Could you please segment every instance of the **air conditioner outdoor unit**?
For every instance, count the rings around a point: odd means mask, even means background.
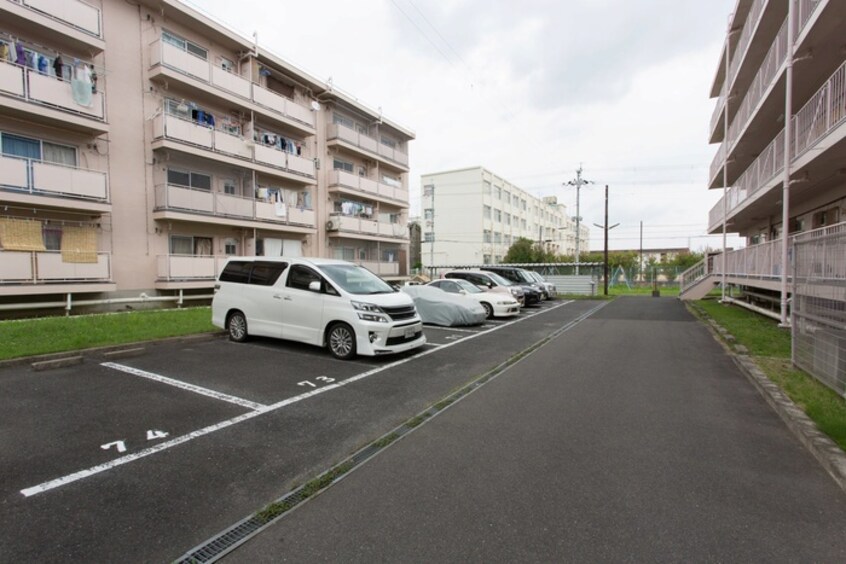
[[[335,218],[328,220],[326,223],[326,230],[329,231],[338,231],[340,227],[340,220],[336,218]]]

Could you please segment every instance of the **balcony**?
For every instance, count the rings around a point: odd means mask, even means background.
[[[111,258],[109,253],[97,253],[97,262],[88,263],[64,262],[61,251],[42,251],[34,252],[4,251],[0,250],[0,263],[4,264],[0,272],[0,295],[18,294],[21,292],[7,291],[6,285],[52,285],[38,293],[60,292],[67,291],[54,285],[65,283],[111,283]]]
[[[26,119],[54,126],[57,120],[70,128],[92,134],[108,133],[108,127],[105,123],[105,101],[103,92],[92,93],[90,106],[81,105],[74,100],[72,88],[70,83],[6,61],[0,61],[0,106],[15,114],[24,114]]]
[[[69,208],[83,207],[107,212],[108,208],[101,205],[92,207],[78,201],[82,200],[87,203],[109,204],[108,182],[106,173],[40,161],[2,155],[0,159],[0,186],[11,189],[15,195],[25,194],[31,196],[73,199],[62,205]],[[1,198],[8,201],[10,194],[4,194]]]
[[[154,120],[154,136],[188,145],[201,150],[192,153],[209,158],[216,158],[203,152],[217,153],[223,157],[235,157],[231,160],[221,159],[231,164],[243,165],[234,159],[247,160],[257,164],[266,165],[290,174],[292,178],[302,182],[306,179],[315,180],[315,166],[312,160],[285,152],[275,147],[266,146],[249,142],[242,137],[238,136],[168,114],[158,114]]]
[[[374,273],[380,276],[399,276],[399,262],[369,261],[358,261],[359,264]]]
[[[347,127],[339,124],[328,124],[327,129],[327,140],[329,145],[340,144],[371,158],[375,158],[382,162],[398,168],[404,171],[408,171],[408,155],[398,150],[381,143],[376,139]]]
[[[381,222],[356,216],[345,216],[341,214],[335,213],[330,215],[328,230],[330,236],[354,236],[359,235],[372,240],[386,240],[407,242],[409,238],[406,224]]]
[[[754,32],[758,25],[768,0],[754,0],[742,29],[734,55],[729,65],[729,77],[726,82],[731,86],[736,78],[746,54],[748,48],[754,35]]]
[[[334,190],[341,191],[355,195],[365,195],[370,198],[405,208],[409,207],[409,191],[399,187],[395,187],[370,179],[341,170],[335,170],[330,173],[329,180],[329,187],[330,191]]]
[[[228,257],[224,256],[203,256],[170,254],[157,256],[157,281],[162,282],[191,281],[204,281],[212,284],[221,271]]]
[[[12,0],[1,3],[0,12],[5,11],[28,23],[35,23],[44,31],[48,33],[59,33],[77,47],[89,50],[102,51],[105,45],[103,40],[101,12],[98,8],[86,2],[79,0]]]
[[[222,219],[214,223],[229,224],[233,220],[238,220],[263,223],[262,225],[256,224],[256,227],[268,227],[267,223],[298,228],[314,228],[316,219],[314,210],[296,208],[233,195],[172,185],[158,185],[155,190],[155,209],[177,211],[209,216]]]
[[[158,39],[150,45],[151,65],[155,72],[161,72],[162,68],[170,69],[181,75],[194,79],[202,84],[187,82],[189,85],[206,90],[205,85],[212,86],[226,100],[262,114],[272,119],[278,120],[295,128],[304,135],[315,135],[315,114],[309,109],[285,97],[259,85],[239,75],[212,64],[207,60]]]
[[[792,172],[821,155],[846,135],[841,127],[846,121],[846,61],[792,118],[794,136],[790,144]],[[784,157],[784,130],[782,130],[738,179],[727,193],[729,219],[748,204],[782,182],[777,176],[783,171]],[[709,212],[709,231],[713,232],[723,224],[722,200]],[[829,135],[837,131],[841,131],[830,139]]]

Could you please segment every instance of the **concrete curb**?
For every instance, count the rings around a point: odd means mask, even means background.
[[[692,304],[688,304],[689,308],[694,309],[698,312],[698,318],[707,320],[706,326],[715,338],[724,348],[744,374],[778,415],[790,430],[818,461],[845,493],[846,491],[846,453],[831,439],[819,430],[815,423],[784,393],[778,385],[771,381],[748,354],[748,350],[740,345],[734,345],[736,351],[728,344],[735,342],[733,336],[702,310]]]

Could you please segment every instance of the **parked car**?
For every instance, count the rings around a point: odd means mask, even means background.
[[[557,290],[554,283],[549,282],[543,278],[544,277],[537,272],[527,270],[526,272],[536,280],[546,291],[546,295],[547,299],[552,297],[557,296]]]
[[[539,303],[543,299],[544,291],[534,278],[531,277],[526,270],[517,267],[485,265],[481,267],[481,270],[495,273],[515,284],[521,285],[524,288],[526,305],[531,305]]]
[[[421,318],[423,323],[444,326],[457,326],[478,325],[484,322],[487,317],[487,311],[480,303],[459,294],[450,294],[430,285],[412,285],[401,288],[403,291],[413,298],[415,306]]]
[[[252,335],[286,339],[327,347],[334,357],[345,360],[360,355],[370,356],[407,351],[426,344],[421,319],[410,296],[395,289],[363,267],[341,260],[274,257],[230,257],[218,278],[212,303],[212,324],[227,330],[230,340],[242,342]]]
[[[462,294],[480,303],[485,309],[487,318],[512,316],[519,314],[521,304],[508,293],[483,290],[476,285],[460,278],[453,279],[439,279],[426,284],[452,294]]]
[[[456,270],[445,273],[443,277],[449,279],[463,279],[478,286],[482,289],[497,292],[507,293],[520,303],[521,307],[525,305],[525,292],[523,287],[513,283],[492,272],[488,272],[469,270]]]

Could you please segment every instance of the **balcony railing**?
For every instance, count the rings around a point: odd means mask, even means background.
[[[794,136],[791,143],[791,160],[795,160],[814,147],[828,134],[846,120],[846,62],[844,62],[830,78],[792,119]],[[730,195],[728,216],[741,204],[749,199],[783,170],[784,152],[784,131],[783,129],[729,190]],[[709,225],[712,229],[722,221],[722,200],[709,212]]]
[[[156,136],[174,140],[230,156],[238,157],[284,170],[302,176],[315,178],[315,163],[310,159],[289,153],[274,147],[248,142],[242,137],[238,136],[168,114],[159,114],[154,121]]]
[[[327,140],[340,139],[371,154],[376,155],[406,167],[408,166],[408,155],[399,150],[387,146],[381,143],[376,139],[345,126],[333,123],[327,126]]]
[[[89,263],[65,262],[60,251],[23,252],[17,251],[0,251],[0,263],[4,264],[0,272],[0,283],[28,283],[33,284],[67,282],[111,282],[111,256],[107,253],[97,253],[97,261]]]
[[[795,4],[796,23],[795,28],[795,37],[799,37],[810,20],[815,10],[822,4],[822,0],[794,0]]]
[[[105,107],[104,94],[100,91],[91,94],[91,105],[87,106],[77,103],[74,99],[71,82],[60,80],[55,77],[39,73],[38,71],[0,60],[0,93],[10,94],[14,96],[44,107],[50,107],[100,121],[105,121]]]
[[[330,214],[330,224],[337,228],[335,230],[344,232],[403,239],[408,239],[408,232],[406,224],[381,222],[360,217],[352,216],[347,216],[336,213]]]
[[[334,170],[330,174],[329,186],[341,186],[349,188],[372,195],[398,201],[407,206],[409,202],[409,195],[408,191],[400,187],[395,187],[370,179],[341,170]]]
[[[29,8],[95,37],[102,38],[101,14],[98,8],[80,0],[11,0],[12,2]]]
[[[104,202],[109,201],[108,184],[106,173],[40,161],[4,155],[0,157],[0,185],[33,194],[62,197],[79,198]]]
[[[201,281],[206,280],[210,282],[214,281],[222,270],[228,257],[224,256],[203,256],[170,254],[157,256],[157,280],[162,281]]]
[[[211,63],[205,59],[158,39],[151,44],[151,61],[153,66],[162,65],[195,78],[212,86],[256,104],[269,115],[276,117],[281,116],[295,121],[310,128],[316,127],[314,113],[307,108],[285,97]]]
[[[844,62],[816,94],[799,111],[794,118],[795,128],[795,139],[794,158],[800,155],[813,146],[825,135],[842,122],[846,116],[846,62]]]
[[[754,0],[738,40],[738,44],[735,50],[733,59],[731,60],[729,68],[729,77],[727,77],[727,82],[732,85],[739,71],[741,63],[745,57],[746,53],[758,24],[764,8],[768,0]]]
[[[374,273],[381,276],[395,276],[399,275],[399,262],[371,261],[358,261],[360,265]]]
[[[311,227],[315,227],[315,212],[310,209],[303,209],[255,200],[251,198],[167,184],[155,187],[156,209],[165,210],[178,210],[212,216],[265,221],[280,224]]]
[[[788,40],[787,19],[785,19],[779,31],[754,79],[729,127],[729,146],[733,146],[738,139],[741,132],[746,128],[747,124],[761,101],[774,82],[787,58],[787,48]]]
[[[725,105],[726,99],[725,93],[726,93],[727,84],[724,80],[721,90],[720,94],[713,111],[711,120],[710,129],[713,132],[721,115]]]

